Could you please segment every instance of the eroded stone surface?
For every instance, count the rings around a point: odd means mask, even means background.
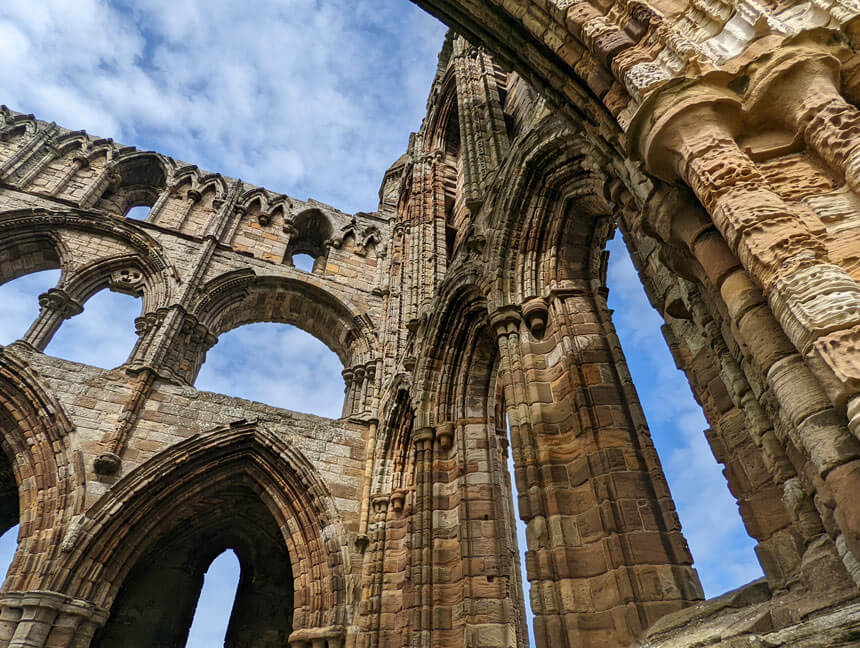
[[[375,213],[346,214],[313,200],[302,201],[186,164],[0,108],[0,282],[50,267],[64,270],[59,284],[39,298],[40,315],[20,341],[0,350],[0,520],[21,525],[18,551],[0,596],[0,646],[40,648],[181,645],[208,561],[229,546],[238,553],[244,574],[225,645],[239,647],[526,646],[525,585],[520,582],[514,515],[527,523],[526,565],[537,644],[542,647],[856,646],[860,542],[860,289],[860,137],[854,4],[496,0],[421,0],[465,35],[445,38],[424,121],[403,156],[384,174]],[[664,318],[663,335],[709,421],[706,435],[755,544],[767,580],[703,603],[701,587],[606,304],[604,244],[616,228],[622,232],[651,302]],[[344,416],[335,422],[193,389],[207,351],[224,331],[255,321],[281,321],[302,327],[331,346],[344,364]],[[139,339],[124,365],[108,372],[42,355],[55,330],[104,287],[140,297]],[[312,273],[292,267],[295,253],[315,257]],[[144,222],[125,218],[136,204],[152,207]]]

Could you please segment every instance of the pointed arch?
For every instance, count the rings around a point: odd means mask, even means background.
[[[104,235],[119,242],[125,247],[134,250],[153,271],[166,272],[170,266],[159,242],[142,229],[131,223],[116,219],[106,219],[82,210],[74,209],[47,209],[37,208],[16,210],[0,213],[0,239],[1,245],[19,235],[35,234],[51,236],[56,246],[56,253],[63,267],[71,266],[73,258],[68,249],[62,241],[62,230],[67,229]]]
[[[415,410],[419,419],[416,423],[417,427],[433,426],[469,417],[468,395],[462,390],[482,384],[489,375],[484,369],[477,373],[469,360],[477,345],[486,338],[493,342],[488,332],[488,311],[486,293],[480,268],[474,263],[463,263],[452,269],[442,285],[431,317],[418,332],[422,340],[420,348],[424,349],[424,355],[418,359],[416,370]],[[480,399],[487,400],[485,393]]]
[[[6,349],[0,349],[0,445],[9,459],[18,489],[20,521],[19,545],[2,589],[7,592],[45,589],[47,581],[56,571],[56,559],[63,551],[63,541],[76,515],[80,514],[84,505],[86,485],[85,470],[81,453],[71,443],[70,436],[73,426],[59,402],[50,395],[37,376],[24,362]]]
[[[241,422],[189,438],[163,451],[118,482],[90,508],[77,530],[75,546],[67,546],[64,563],[50,583],[53,590],[87,600],[102,608],[111,608],[127,576],[138,562],[159,541],[198,528],[212,528],[218,541],[210,547],[201,547],[201,553],[215,551],[217,544],[242,546],[242,533],[252,537],[256,528],[241,525],[244,507],[229,504],[258,501],[279,532],[278,540],[288,553],[294,580],[295,605],[292,629],[294,636],[311,633],[342,634],[352,594],[346,586],[346,575],[351,570],[346,531],[332,495],[316,470],[298,449],[257,423]],[[99,586],[90,577],[97,571]]]
[[[172,169],[168,161],[160,154],[153,152],[141,152],[135,151],[127,153],[120,151],[115,158],[106,165],[90,188],[81,200],[82,206],[103,209],[124,216],[131,207],[144,206],[152,207],[166,188]]]
[[[151,264],[147,258],[133,253],[99,260],[72,272],[60,284],[71,298],[82,304],[96,293],[105,288],[142,298],[142,313],[148,313],[167,305],[171,290],[165,274]]]
[[[608,215],[608,206],[603,197],[605,178],[585,162],[596,153],[582,134],[572,131],[566,122],[551,115],[537,125],[516,148],[516,153],[504,166],[495,184],[499,191],[487,215],[489,225],[487,245],[489,250],[488,275],[494,279],[495,289],[490,300],[497,306],[522,303],[541,295],[578,274],[572,267],[585,261],[583,256],[558,260],[565,249],[565,240],[589,239],[597,217]],[[582,267],[576,278],[583,278],[588,274]]]

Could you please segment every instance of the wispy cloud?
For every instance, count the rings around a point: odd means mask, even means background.
[[[33,3],[28,0],[13,0],[0,6],[0,87],[4,88],[1,101],[16,109],[143,148],[153,148],[204,167],[303,198],[315,197],[347,211],[375,209],[382,172],[405,150],[408,133],[420,123],[444,29],[440,23],[407,2],[328,0],[259,1],[250,6],[225,0],[146,0],[111,3],[96,0]]]

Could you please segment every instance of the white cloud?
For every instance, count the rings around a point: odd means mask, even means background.
[[[373,210],[383,171],[405,150],[408,132],[419,125],[444,30],[441,24],[409,3],[301,0],[256,2],[253,7],[229,1],[153,0],[114,3],[11,0],[0,6],[0,37],[4,63],[0,68],[1,101],[18,110],[143,148],[154,148],[200,166],[301,198],[313,197],[347,211]]]

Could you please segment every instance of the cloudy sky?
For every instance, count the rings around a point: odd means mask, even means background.
[[[238,3],[226,0],[137,0],[133,3],[90,0],[6,0],[0,4],[0,103],[40,118],[171,156],[302,199],[312,197],[347,211],[375,210],[381,174],[405,150],[409,132],[418,129],[445,28],[405,0],[290,0]],[[713,596],[761,575],[732,497],[704,439],[705,421],[682,375],[676,371],[659,331],[660,319],[649,306],[619,237],[610,243],[610,304],[616,311],[616,323],[707,594]],[[339,360],[324,345],[293,327],[260,323],[228,332],[210,352],[196,386],[330,417],[339,416],[343,391]],[[92,298],[81,315],[65,323],[46,351],[54,355],[109,368],[124,362],[134,342],[133,320],[139,313],[140,303],[128,296],[104,292]],[[188,647],[203,648],[221,643],[238,573],[236,558],[225,553],[211,566]],[[38,311],[36,296],[56,284],[58,273],[49,270],[0,286],[0,345],[21,337]],[[0,538],[0,560],[8,565],[14,546],[14,532]]]

